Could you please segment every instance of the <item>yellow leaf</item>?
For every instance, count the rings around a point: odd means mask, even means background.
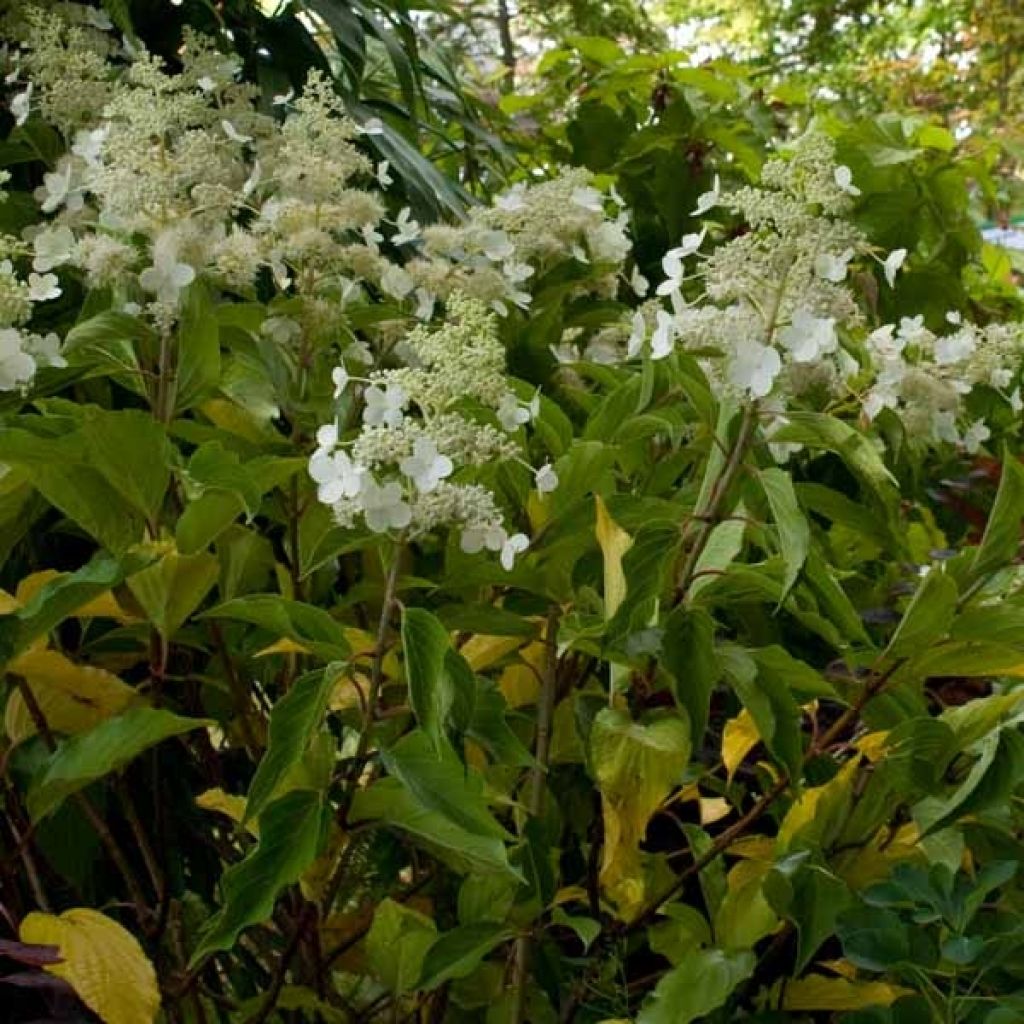
[[[22,921],[18,936],[22,942],[57,946],[63,962],[44,967],[46,971],[68,982],[82,1001],[106,1024],[153,1024],[160,1006],[160,996],[155,972],[137,940],[118,923],[93,909],[74,908],[58,916],[36,912],[31,913]]]
[[[556,893],[552,899],[551,905],[556,906],[573,901],[584,902],[589,900],[587,890],[581,886],[575,885],[561,888]]]
[[[595,533],[603,554],[604,566],[604,611],[606,620],[613,616],[626,596],[627,585],[622,563],[625,554],[633,544],[633,538],[611,518],[600,495],[595,495],[596,513]]]
[[[48,583],[66,574],[54,569],[45,569],[31,574],[22,579],[16,587],[15,598],[20,605],[24,606]]]
[[[545,654],[545,647],[542,641],[536,641],[521,649],[519,653],[520,661],[506,667],[499,678],[499,687],[509,708],[518,707],[536,702],[539,691],[539,676],[542,671]]]
[[[550,512],[547,500],[538,494],[536,490],[531,490],[526,503],[526,510],[532,533],[538,533],[550,517]]]
[[[59,651],[34,648],[23,653],[8,666],[8,671],[23,677],[52,729],[57,732],[71,735],[90,730],[102,721],[123,711],[136,697],[134,689],[106,670],[97,667],[75,664]],[[13,743],[18,743],[35,734],[36,728],[20,693],[15,690],[8,701],[5,712],[5,731]]]
[[[343,632],[344,636],[352,651],[352,658],[356,659],[360,657],[372,658],[376,642],[374,636],[367,631],[352,627],[344,627]]]
[[[844,765],[834,778],[822,786],[805,789],[791,806],[780,825],[777,836],[777,848],[781,851],[788,849],[795,838],[806,831],[813,831],[815,835],[822,836],[852,797],[853,781],[859,767],[860,757],[854,757]]]
[[[919,830],[915,823],[909,822],[900,827],[894,833],[887,827],[880,828],[865,846],[843,851],[835,858],[834,865],[835,872],[854,889],[858,890],[887,877],[892,871],[894,865],[902,861],[924,859],[924,851],[918,846]]]
[[[727,893],[715,913],[714,926],[716,942],[727,949],[748,949],[777,928],[779,919],[768,903],[762,891],[763,879],[773,867],[772,863],[753,860],[741,860],[730,869],[727,878]]]
[[[775,839],[770,837],[754,836],[748,836],[740,839],[729,847],[729,855],[764,861],[774,861],[775,855]]]
[[[525,638],[518,636],[495,636],[478,634],[471,637],[459,648],[460,652],[473,670],[479,672],[489,667],[502,658],[524,645]]]
[[[700,797],[699,805],[700,822],[702,826],[712,824],[728,816],[731,812],[732,808],[728,801],[722,798],[708,798]]]
[[[263,648],[255,653],[254,657],[262,657],[274,654],[306,654],[310,653],[308,648],[290,638],[285,637]]]
[[[601,794],[605,837],[600,875],[601,884],[625,920],[642,905],[647,896],[640,849],[650,819],[678,783],[691,754],[689,730],[683,719],[671,717],[657,718],[647,723],[635,722],[624,711],[605,709],[596,716],[590,734],[591,761]]]
[[[559,702],[554,711],[552,726],[552,735],[549,756],[552,764],[573,763],[579,764],[585,762],[585,752],[577,730],[574,697],[570,695]]]
[[[0,589],[0,615],[9,615],[14,613],[20,606],[20,602],[14,597],[4,590]]]
[[[370,680],[364,673],[343,671],[334,679],[328,701],[328,706],[331,711],[342,711],[352,707],[363,707],[365,703],[365,695],[369,692]]]
[[[848,961],[840,959],[820,961],[816,966],[825,968],[834,972],[842,977],[852,980],[856,978],[857,970],[855,966]]]
[[[237,825],[242,823],[247,800],[243,795],[229,794],[220,788],[212,788],[196,796],[195,801],[196,805],[205,810],[220,813],[228,817]],[[246,825],[246,830],[255,837],[259,836],[258,823],[251,819]]]
[[[727,777],[730,781],[736,770],[752,749],[761,741],[752,717],[744,708],[735,718],[726,723],[723,733],[722,746],[722,758],[727,771]]]
[[[79,618],[109,618],[117,621],[122,624],[129,624],[139,621],[137,617],[132,615],[123,609],[111,591],[107,591],[98,595],[75,611],[75,616]]]
[[[813,974],[804,978],[789,982],[784,991],[782,1006],[785,1010],[802,1011],[828,1011],[853,1010],[877,1005],[888,1006],[903,996],[911,994],[911,990],[879,981],[856,981],[841,977],[833,978]]]
[[[886,752],[888,731],[876,731],[864,735],[855,741],[853,746],[865,756],[870,762],[874,763],[882,759]]]

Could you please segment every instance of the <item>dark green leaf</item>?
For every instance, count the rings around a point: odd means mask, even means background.
[[[91,730],[63,741],[48,759],[40,775],[34,782],[28,794],[28,807],[34,821],[40,820],[58,808],[66,798],[96,780],[123,767],[148,748],[170,737],[214,724],[211,720],[180,717],[164,710],[138,706],[103,722]]]

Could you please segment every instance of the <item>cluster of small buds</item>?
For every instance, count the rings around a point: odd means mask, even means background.
[[[332,507],[339,525],[355,527],[361,520],[372,533],[395,532],[411,539],[444,528],[459,530],[462,549],[470,554],[486,549],[499,553],[501,564],[511,570],[515,557],[529,546],[525,534],[510,533],[492,493],[471,478],[473,468],[498,458],[515,460],[527,465],[513,436],[539,412],[539,397],[524,405],[507,389],[504,371],[504,350],[498,336],[495,315],[477,300],[457,293],[448,301],[446,321],[435,331],[421,325],[410,332],[404,342],[415,365],[374,371],[366,378],[351,377],[343,365],[334,370],[335,397],[340,399],[350,387],[362,387],[362,426],[353,438],[343,439],[336,422],[323,425],[317,432],[317,448],[309,462],[309,474],[318,486],[318,500]],[[558,485],[553,468],[546,464],[533,472],[537,490],[544,494]]]
[[[886,324],[869,333],[866,343],[873,379],[861,396],[865,417],[872,421],[884,408],[898,412],[910,438],[919,441],[960,444],[972,454],[992,435],[985,421],[967,416],[964,400],[976,386],[984,386],[998,393],[1018,415],[1024,407],[1017,375],[1024,357],[1024,324],[994,324],[983,328],[964,322],[957,313],[947,314],[948,332],[938,335],[924,326],[923,317],[903,317],[898,325]]]

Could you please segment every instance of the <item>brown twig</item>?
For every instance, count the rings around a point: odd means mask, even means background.
[[[559,610],[554,607],[548,613],[545,634],[545,656],[539,698],[534,757],[535,761],[530,773],[527,809],[531,818],[539,817],[543,809],[546,776],[548,771],[552,728],[558,681],[558,662],[557,641]],[[532,942],[532,933],[528,931],[516,938],[511,986],[513,993],[513,1007],[511,1017],[513,1024],[520,1024],[524,1019],[528,971]]]
[[[108,827],[85,794],[79,791],[72,795],[97,835],[124,881],[132,900],[140,926],[147,930],[147,920],[150,914],[142,888],[125,855]],[[57,744],[45,716],[24,678],[14,675],[15,684],[39,733],[50,752],[56,751]]]
[[[340,826],[344,829],[367,757],[371,740],[371,730],[377,715],[379,701],[384,681],[383,661],[388,649],[387,638],[391,615],[395,603],[398,574],[401,559],[402,539],[401,535],[396,543],[387,574],[372,659],[370,687],[365,703],[360,737],[347,774],[346,785],[341,797],[336,817]],[[340,889],[351,857],[354,844],[350,841],[346,847],[325,891],[322,907],[325,915],[329,913]]]
[[[270,987],[262,1004],[248,1019],[244,1024],[265,1024],[275,1007],[285,983],[289,967],[300,946],[310,918],[311,905],[307,904],[300,911],[287,946],[282,953],[272,978]]]

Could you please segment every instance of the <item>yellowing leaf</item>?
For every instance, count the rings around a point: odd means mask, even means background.
[[[243,821],[246,804],[246,797],[241,795],[229,794],[219,787],[204,791],[195,798],[196,805],[205,810],[221,813],[229,818],[237,825]],[[259,834],[258,824],[255,820],[251,820],[246,825],[247,831],[256,838]]]
[[[726,723],[723,731],[722,748],[722,759],[727,771],[727,777],[730,781],[736,770],[748,754],[761,741],[751,714],[744,708],[735,718]]]
[[[19,582],[14,597],[0,590],[0,614],[7,614],[25,605],[47,584],[68,574],[54,569],[45,569],[29,575]],[[126,624],[137,620],[123,609],[110,591],[105,591],[75,609],[74,616],[80,618],[107,617]]]
[[[365,694],[369,693],[370,679],[362,673],[354,672],[341,672],[333,681],[331,691],[328,698],[328,708],[332,711],[342,711],[352,707],[362,707],[365,702]]]
[[[57,946],[63,962],[44,967],[46,971],[68,982],[82,1001],[106,1024],[153,1024],[159,1010],[160,996],[154,969],[137,940],[118,923],[93,909],[74,908],[58,916],[36,912],[31,913],[22,921],[18,936],[22,942]]]
[[[853,745],[858,750],[872,763],[880,761],[886,754],[888,731],[876,731],[864,735],[855,741]]]
[[[611,518],[600,495],[595,495],[596,513],[595,533],[603,554],[604,566],[604,612],[606,620],[613,616],[626,596],[627,585],[622,563],[625,554],[633,544],[633,538]]]
[[[729,847],[729,854],[738,857],[767,861],[774,861],[775,855],[775,839],[770,837],[754,836],[749,836],[740,839]]]
[[[112,592],[108,591],[98,595],[75,611],[75,616],[81,618],[111,618],[123,624],[128,624],[138,621],[137,617],[130,614],[122,608]]]
[[[255,657],[262,657],[274,654],[306,654],[310,653],[309,649],[300,643],[289,638],[285,637],[267,646],[256,652]]]
[[[556,906],[570,902],[587,902],[589,898],[587,891],[581,886],[573,885],[559,889],[552,898],[551,905]]]
[[[778,850],[785,851],[797,836],[812,830],[815,835],[823,835],[834,819],[848,803],[851,798],[854,778],[859,767],[860,757],[855,757],[846,763],[835,777],[822,786],[805,789],[791,806],[779,827],[777,838]]]
[[[712,824],[728,816],[731,812],[732,808],[728,801],[722,798],[708,798],[700,797],[699,805],[700,822],[702,826]]]
[[[471,637],[460,647],[459,651],[473,670],[479,672],[489,667],[524,644],[524,638],[520,636],[495,636],[478,634]]]
[[[46,569],[31,574],[20,581],[17,585],[15,593],[15,598],[19,605],[24,606],[48,583],[66,574],[54,569]]]
[[[76,664],[58,651],[32,647],[8,665],[8,671],[24,678],[51,728],[57,732],[71,735],[88,731],[101,722],[123,711],[136,697],[135,690],[102,668]],[[18,743],[35,734],[36,727],[20,693],[15,691],[8,701],[5,711],[5,731],[13,743]]]
[[[554,711],[551,742],[549,755],[551,763],[584,763],[585,753],[576,725],[575,702],[572,694],[559,702]]]
[[[888,1006],[901,997],[912,993],[909,989],[878,981],[858,981],[813,974],[804,978],[789,982],[784,991],[782,1006],[785,1010],[802,1011],[828,1011],[853,1010],[877,1005]]]
[[[545,654],[545,647],[542,641],[535,641],[520,650],[519,655],[522,661],[506,667],[499,679],[498,684],[509,708],[513,708],[536,702],[539,691],[539,676],[542,670]]]
[[[727,893],[715,913],[714,924],[716,942],[724,948],[734,950],[750,948],[762,938],[774,931],[780,920],[768,903],[762,891],[763,880],[772,867],[772,863],[753,860],[741,860],[731,868],[727,877]]]
[[[624,711],[605,709],[596,716],[591,732],[591,761],[601,793],[605,836],[600,881],[610,898],[617,904],[622,918],[628,918],[646,899],[646,887],[640,854],[640,846],[650,819],[678,782],[689,759],[690,746],[689,725],[680,717],[665,717],[646,723],[633,722]]]
[[[535,491],[531,490],[526,503],[526,510],[532,533],[538,533],[550,517],[549,503]]]
[[[902,861],[924,858],[924,851],[918,846],[919,830],[915,822],[909,822],[897,829],[894,835],[888,827],[880,828],[867,844],[861,847],[842,851],[834,860],[834,871],[853,889],[858,890],[887,877],[892,871],[894,865]]]
[[[819,961],[816,966],[825,968],[834,972],[842,977],[852,980],[856,978],[857,972],[857,968],[848,961],[841,959]]]

